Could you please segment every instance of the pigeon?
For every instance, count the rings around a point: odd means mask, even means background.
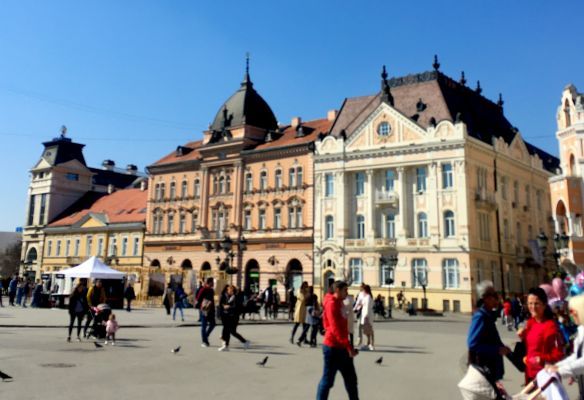
[[[375,362],[377,365],[381,365],[383,361],[383,357],[380,357],[380,358],[375,361]]]
[[[0,377],[2,380],[3,381],[7,380],[11,380],[14,379],[10,376],[6,374],[1,371],[0,372]]]
[[[101,348],[104,346],[98,343],[99,342],[94,342],[95,349],[96,348]]]
[[[256,365],[263,367],[265,366],[267,362],[269,357],[267,355],[263,360],[256,363]]]
[[[181,348],[181,346],[179,346],[171,350],[171,353],[175,353],[175,354],[179,352]]]

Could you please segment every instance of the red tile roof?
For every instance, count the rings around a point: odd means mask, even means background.
[[[147,191],[139,189],[123,189],[102,197],[98,199],[89,207],[65,216],[49,224],[49,227],[60,227],[73,225],[81,220],[90,213],[104,215],[108,224],[139,222],[145,222],[146,218],[147,196]]]
[[[296,137],[296,128],[289,125],[280,128],[283,129],[275,139],[269,142],[263,143],[257,146],[250,151],[261,150],[286,146],[291,146],[299,144],[313,142],[318,139],[318,135],[322,133],[328,133],[330,128],[331,128],[332,122],[327,119],[319,119],[310,121],[302,122],[301,126],[306,130],[305,136],[301,137]]]
[[[158,165],[167,164],[175,162],[180,162],[188,160],[193,160],[202,157],[197,149],[200,148],[203,142],[201,139],[197,141],[190,142],[182,146],[183,147],[191,150],[189,153],[181,156],[177,155],[177,151],[176,150],[170,153],[164,157],[154,163],[153,165]]]

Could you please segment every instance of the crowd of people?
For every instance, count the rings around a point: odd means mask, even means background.
[[[8,296],[9,304],[11,306],[20,306],[26,308],[27,304],[31,307],[41,307],[41,295],[43,292],[43,286],[40,280],[32,281],[33,280],[23,278],[16,275],[8,280],[0,280],[0,307],[4,307],[2,296],[5,292]]]
[[[484,280],[477,285],[478,308],[473,315],[467,338],[469,369],[478,367],[502,398],[507,394],[501,382],[505,373],[503,357],[508,357],[515,367],[524,374],[525,383],[528,384],[544,376],[559,380],[563,378],[569,381],[576,380],[579,384],[580,398],[584,400],[584,360],[581,356],[584,339],[584,294],[573,296],[566,302],[566,292],[560,278],[556,278],[554,283],[558,290],[554,291],[550,285],[544,284],[539,287],[531,288],[525,297],[517,295],[512,298],[506,298],[502,301],[492,282]],[[497,317],[501,317],[502,324],[510,331],[516,330],[517,340],[513,350],[502,341],[496,326]]]

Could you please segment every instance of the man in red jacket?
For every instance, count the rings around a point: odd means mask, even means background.
[[[323,347],[324,365],[323,374],[318,387],[317,400],[324,400],[328,399],[329,391],[333,386],[336,372],[340,371],[343,377],[346,389],[350,400],[358,400],[357,378],[353,361],[353,357],[357,355],[357,351],[352,347],[349,340],[348,323],[343,300],[348,296],[348,286],[346,282],[338,281],[334,285],[334,293],[326,293],[323,303],[323,324],[326,332],[323,342]]]

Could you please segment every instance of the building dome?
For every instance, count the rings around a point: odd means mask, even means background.
[[[249,76],[247,69],[245,76],[240,88],[221,106],[210,128],[213,131],[220,131],[226,128],[244,125],[248,125],[268,130],[276,130],[278,126],[275,116],[268,104],[255,90]]]

